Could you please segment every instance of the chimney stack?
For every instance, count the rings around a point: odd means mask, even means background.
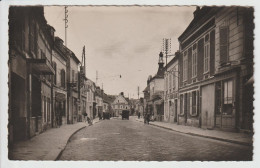
[[[193,12],[194,18],[195,18],[200,10],[200,8],[201,7],[197,6],[195,11]]]

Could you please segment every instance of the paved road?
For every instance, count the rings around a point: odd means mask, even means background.
[[[121,160],[134,161],[132,160],[141,161],[189,161],[198,160],[202,161],[237,160],[252,160],[252,148],[246,146],[229,143],[205,138],[182,134],[149,125],[145,125],[142,123],[129,120],[112,119],[100,122],[90,127],[85,128],[74,135],[61,156],[59,160],[99,160],[114,161]]]

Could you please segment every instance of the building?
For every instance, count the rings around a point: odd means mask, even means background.
[[[164,87],[164,67],[163,56],[162,51],[159,55],[158,70],[156,74],[153,77],[151,76],[150,75],[147,81],[147,88],[142,92],[144,92],[145,106],[145,112],[150,114],[153,117],[151,118],[158,121],[162,121],[164,117],[164,105],[163,101]]]
[[[52,52],[54,44],[54,28],[47,24],[47,22],[44,17],[44,11],[43,7],[15,7],[13,6],[9,8],[9,84],[9,122],[8,129],[9,133],[8,137],[10,145],[17,141],[24,140],[29,138],[53,126],[52,99],[52,76],[55,72],[52,66]]]
[[[80,105],[80,92],[79,87],[80,89],[80,84],[79,80],[80,78],[79,69],[79,65],[80,61],[79,60],[72,51],[67,48],[66,48],[68,56],[67,67],[67,91],[67,101],[68,119],[67,123],[70,124],[76,123],[80,114],[81,113],[79,109]]]
[[[53,53],[53,57],[52,62],[55,73],[53,77],[53,111],[54,115],[53,115],[55,126],[66,124],[68,119],[67,100],[67,81],[66,83],[67,66],[68,56],[64,45],[63,44],[63,40],[58,37],[55,37],[55,43]]]
[[[254,27],[253,18],[253,8],[239,7],[198,7],[194,13],[194,18],[184,32],[179,36],[180,50],[179,64],[180,68],[179,95],[179,107],[178,120],[179,124],[183,124],[198,127],[237,131],[242,130],[252,130],[253,102],[253,83],[248,81],[253,75],[253,31]]]
[[[122,92],[117,96],[116,97],[112,104],[112,107],[114,111],[115,116],[117,117],[122,114],[122,110],[128,110],[130,111],[129,99],[128,99],[124,97],[124,93]]]
[[[178,91],[179,87],[178,84],[179,78],[179,74],[178,57],[180,56],[179,52],[176,52],[173,59],[166,65],[167,67],[164,73],[164,121],[170,122],[173,123],[177,123],[178,105]]]
[[[95,95],[95,99],[96,105],[95,104],[96,108],[96,113],[100,119],[101,117],[102,119],[103,109],[103,90],[99,88],[101,87],[97,86],[96,89]]]
[[[86,111],[88,115],[91,119],[95,118],[96,114],[96,104],[95,95],[96,87],[94,82],[89,79],[88,78],[85,84],[87,91],[87,97],[86,101],[87,99]]]

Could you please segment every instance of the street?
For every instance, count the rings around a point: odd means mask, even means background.
[[[131,119],[129,120],[121,120],[121,118],[116,118],[114,119],[102,121],[90,127],[85,128],[76,133],[70,140],[59,159],[62,160],[85,160],[92,161],[96,160],[103,161],[116,161],[120,160],[129,161],[196,161],[194,160],[203,161],[213,161],[252,160],[252,147],[234,144],[211,139],[182,134],[172,131],[137,122]]]

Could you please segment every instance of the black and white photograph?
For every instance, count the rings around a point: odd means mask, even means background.
[[[7,88],[6,92],[7,111],[2,111],[8,118],[1,127],[6,128],[7,135],[0,138],[5,140],[6,155],[9,165],[18,161],[37,161],[36,165],[49,161],[65,164],[81,163],[83,160],[87,163],[110,161],[123,163],[127,161],[142,163],[156,162],[161,163],[179,163],[184,161],[215,162],[224,164],[229,162],[239,164],[251,163],[256,160],[255,153],[255,119],[255,77],[255,49],[256,7],[248,5],[121,5],[32,4],[34,5],[12,4],[4,6],[7,10],[7,55],[3,54],[7,61],[0,63],[6,66]]]

